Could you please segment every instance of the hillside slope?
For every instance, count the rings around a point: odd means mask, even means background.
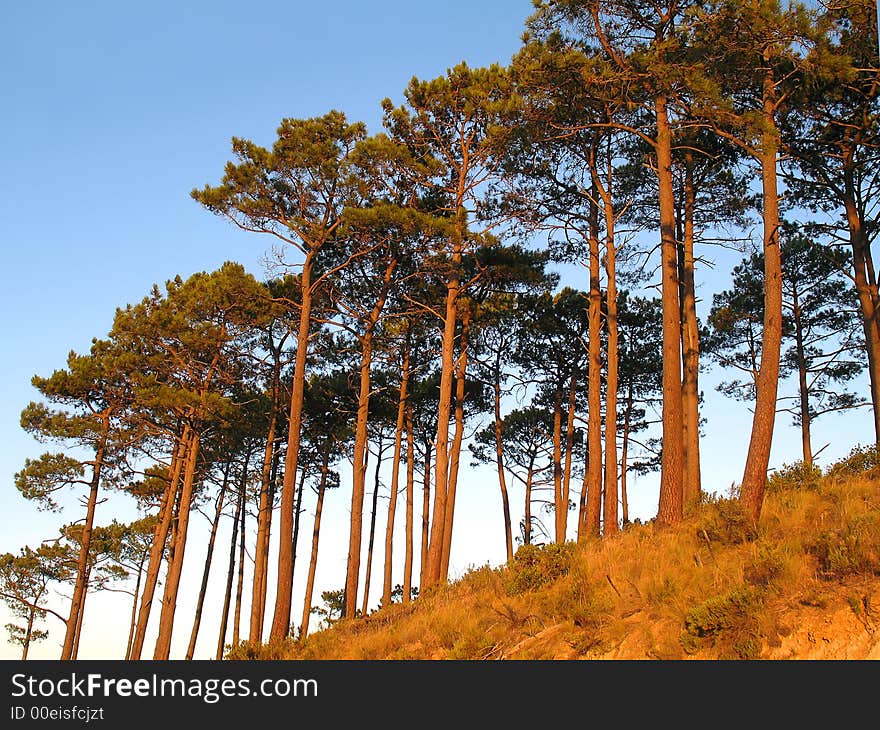
[[[752,527],[733,499],[711,498],[676,528],[659,529],[652,523],[630,525],[616,537],[577,544],[521,547],[510,566],[474,568],[457,581],[432,590],[406,606],[396,603],[357,620],[342,620],[299,643],[292,641],[273,647],[244,644],[231,648],[229,659],[530,659],[549,660],[818,659],[851,660],[880,659],[880,474],[875,453],[855,450],[850,458],[823,474],[794,465],[771,478],[760,523]]]

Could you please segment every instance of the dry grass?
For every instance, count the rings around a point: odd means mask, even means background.
[[[871,637],[863,638],[864,652],[878,651],[873,632],[880,602],[880,485],[873,463],[869,472],[800,479],[797,471],[769,485],[761,520],[756,528],[744,520],[735,500],[711,499],[673,529],[657,529],[653,523],[629,526],[617,536],[581,544],[521,550],[511,565],[495,569],[484,567],[471,570],[458,581],[429,591],[409,605],[395,604],[358,620],[337,622],[332,628],[310,635],[304,642],[271,647],[241,645],[231,650],[229,658],[352,659],[754,659],[811,650],[809,642],[797,650],[794,639],[815,633],[800,624],[815,614],[816,621],[831,614],[833,607],[850,607],[839,614],[856,620]]]

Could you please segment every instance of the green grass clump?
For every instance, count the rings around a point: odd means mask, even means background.
[[[706,644],[718,647],[720,659],[755,659],[759,657],[762,644],[758,618],[764,602],[763,592],[750,584],[737,587],[725,594],[713,597],[689,610],[685,618],[685,631],[682,636],[682,644],[686,651],[694,652]]]
[[[880,476],[880,448],[876,445],[868,446],[855,446],[845,458],[829,466],[826,472],[827,476],[834,478],[865,475]]]
[[[523,545],[517,550],[512,561],[508,567],[503,581],[506,592],[512,596],[534,591],[568,574],[571,567],[574,548],[573,543],[558,544],[554,543],[545,546]]]
[[[792,464],[785,464],[771,475],[767,484],[767,492],[776,493],[787,490],[810,489],[818,489],[821,476],[823,471],[814,465],[808,465],[801,460]]]
[[[738,499],[718,499],[706,507],[703,515],[697,526],[697,536],[699,540],[707,540],[711,543],[727,545],[735,545],[753,541],[757,536],[757,530],[755,524],[746,512]]]
[[[850,576],[880,574],[880,521],[876,514],[855,518],[840,528],[823,532],[810,547],[810,551],[818,560],[819,575],[828,580],[841,579]]]

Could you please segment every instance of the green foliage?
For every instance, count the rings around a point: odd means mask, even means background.
[[[697,537],[701,542],[706,541],[728,545],[749,542],[757,538],[757,530],[755,524],[738,499],[719,499],[707,506],[697,526]]]
[[[689,610],[685,618],[685,630],[680,638],[686,651],[692,652],[706,644],[718,646],[721,658],[756,659],[760,656],[761,639],[758,616],[763,606],[763,592],[750,585],[742,585],[722,595],[714,596]]]
[[[744,578],[747,583],[761,590],[766,590],[778,579],[782,576],[785,566],[784,556],[776,546],[764,543],[759,545],[754,561],[744,567]]]
[[[15,486],[25,498],[36,501],[39,509],[60,512],[60,507],[53,497],[55,492],[67,486],[78,484],[88,484],[83,479],[85,469],[82,463],[78,460],[63,454],[53,453],[45,453],[37,459],[26,459],[23,469],[15,474]]]
[[[880,517],[875,513],[853,519],[839,529],[823,532],[815,542],[809,546],[809,551],[817,558],[820,576],[829,580],[840,579],[855,575],[875,575],[880,573]]]
[[[516,551],[512,563],[508,566],[503,579],[504,588],[510,596],[534,591],[568,574],[572,563],[574,548],[572,543],[559,544],[554,543],[545,546],[523,545]]]
[[[767,486],[768,491],[777,492],[786,490],[813,489],[818,488],[820,479],[822,475],[821,469],[814,465],[807,465],[803,460],[790,464],[785,464],[773,472],[768,481]]]
[[[852,448],[847,457],[829,466],[826,472],[827,476],[834,478],[862,475],[880,476],[880,446],[872,444],[865,446],[858,445]]]

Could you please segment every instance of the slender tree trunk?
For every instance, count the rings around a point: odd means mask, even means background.
[[[685,156],[684,218],[683,255],[681,285],[682,301],[682,366],[683,370],[682,387],[683,415],[683,508],[688,509],[699,502],[701,491],[701,473],[699,449],[700,440],[699,425],[699,333],[695,301],[694,234],[695,191],[693,177],[693,154],[686,151]]]
[[[291,616],[291,599],[293,576],[293,532],[295,491],[299,452],[306,365],[310,331],[312,300],[312,266],[316,249],[310,249],[303,263],[301,275],[301,285],[302,299],[291,397],[287,448],[281,494],[281,509],[279,531],[279,550],[275,608],[269,638],[272,643],[281,641],[288,635]]]
[[[300,641],[304,640],[308,634],[311,610],[311,603],[314,590],[319,544],[321,518],[329,468],[329,452],[325,452],[322,461],[320,482],[318,488],[309,567],[305,591],[303,611],[299,636]]]
[[[432,444],[430,440],[426,440],[424,444],[425,451],[423,481],[423,494],[422,515],[420,567],[420,592],[427,586],[429,526],[431,481]]]
[[[620,492],[622,512],[622,522],[624,526],[630,523],[629,519],[627,485],[628,459],[628,451],[631,421],[631,417],[633,406],[633,387],[631,379],[628,384],[628,389],[622,438],[620,476]]]
[[[562,456],[562,389],[561,384],[557,382],[554,392],[552,435],[552,461],[554,496],[554,514],[555,542],[561,544],[565,542],[565,517],[567,510],[567,504],[563,504],[563,490],[562,483],[563,479]]]
[[[399,475],[401,459],[403,434],[405,427],[408,383],[409,375],[409,345],[405,344],[398,403],[395,438],[392,465],[390,495],[385,537],[385,551],[383,584],[382,605],[387,606],[391,604],[392,582],[393,540],[399,484]]]
[[[71,658],[73,660],[77,660],[80,643],[84,618],[84,609],[86,601],[88,597],[88,584],[90,577],[92,565],[90,563],[87,568],[86,581],[86,590],[83,595],[81,601],[80,610],[77,615],[77,624],[74,643]]]
[[[413,424],[413,408],[411,400],[407,398],[406,411],[406,436],[407,440],[406,463],[406,492],[405,553],[402,603],[409,603],[411,599],[413,566],[414,560],[414,491],[415,485],[414,481],[415,461]]]
[[[145,639],[152,601],[159,574],[172,519],[181,476],[190,437],[189,425],[185,425],[180,438],[175,445],[171,463],[171,472],[169,484],[164,494],[153,536],[144,588],[139,609],[136,629],[130,654],[130,659],[139,661]]]
[[[293,571],[292,575],[295,575],[295,566],[297,558],[298,546],[298,541],[300,525],[300,519],[302,512],[302,501],[305,487],[306,475],[306,470],[302,469],[300,478],[296,501],[293,540],[292,548],[293,552],[293,561],[292,565]]]
[[[77,640],[76,635],[77,627],[81,624],[80,617],[87,589],[86,573],[99,488],[101,474],[104,458],[106,441],[109,430],[109,416],[105,415],[102,420],[100,445],[97,449],[92,467],[92,477],[90,485],[85,521],[82,529],[77,566],[77,574],[70,609],[61,656],[61,660],[68,660],[72,658],[74,644]]]
[[[233,581],[235,572],[235,554],[237,545],[239,520],[243,506],[240,494],[236,502],[236,509],[233,520],[233,526],[230,544],[227,577],[220,626],[216,656],[216,660],[222,660],[228,624]]]
[[[268,556],[273,520],[275,497],[277,489],[278,473],[281,460],[281,446],[284,440],[283,438],[276,438],[276,443],[274,449],[268,499],[269,509],[264,538],[264,552]],[[268,560],[263,567],[263,589],[260,598],[261,605],[260,611],[262,618],[263,624],[265,624],[268,580]]]
[[[241,506],[239,513],[240,522],[239,533],[238,573],[234,608],[233,627],[233,645],[239,644],[240,640],[241,610],[241,602],[243,591],[245,562],[246,522],[247,509],[246,486],[247,457],[243,466],[243,475],[240,494]]]
[[[799,391],[799,412],[801,424],[802,451],[804,464],[811,468],[813,463],[810,432],[811,422],[809,403],[809,394],[807,366],[804,340],[802,314],[800,307],[797,286],[793,290],[792,315],[794,323],[795,349],[797,360]]]
[[[154,653],[154,660],[165,660],[169,659],[178,592],[182,571],[192,499],[200,442],[199,434],[194,428],[190,446],[187,452],[186,466],[180,495],[179,512],[173,545],[173,554],[170,560],[167,573],[160,617],[159,632]]]
[[[34,606],[30,606],[28,614],[28,620],[24,638],[22,642],[22,651],[21,660],[23,661],[27,660],[33,631],[33,627],[35,619],[36,609]]]
[[[759,519],[763,503],[776,411],[782,329],[782,276],[779,240],[779,221],[777,179],[777,163],[778,137],[774,119],[774,86],[772,73],[767,72],[764,81],[764,103],[763,107],[764,127],[760,157],[762,176],[765,275],[764,316],[761,362],[756,388],[756,397],[750,441],[739,498],[747,512],[756,523]]]
[[[563,474],[562,504],[564,505],[562,513],[562,534],[567,540],[568,522],[568,513],[571,490],[571,477],[573,457],[575,415],[576,407],[577,373],[573,370],[570,382],[568,408],[566,422],[565,453],[565,460]]]
[[[361,612],[362,616],[366,616],[369,603],[369,594],[374,543],[378,495],[380,484],[380,471],[383,454],[383,442],[381,434],[380,434],[377,446],[377,457],[374,478],[374,487],[371,512],[367,556],[365,580],[365,587]]]
[[[853,259],[854,280],[861,311],[861,319],[865,340],[875,433],[874,438],[876,444],[880,445],[880,323],[877,312],[877,302],[873,294],[868,271],[874,267],[868,265],[869,259],[866,255],[868,248],[865,238],[864,227],[855,200],[855,187],[851,165],[844,168],[845,189],[844,204]]]
[[[269,546],[268,535],[272,509],[270,498],[270,488],[278,415],[278,403],[280,395],[280,353],[273,350],[275,361],[273,372],[271,414],[268,429],[262,467],[257,520],[257,536],[254,560],[254,569],[249,636],[251,641],[262,642],[265,601],[267,590],[268,550]]]
[[[595,185],[590,205],[589,238],[589,300],[588,323],[588,405],[586,487],[585,509],[578,533],[578,539],[582,541],[590,537],[598,537],[600,532],[601,495],[602,489],[601,386],[601,300],[598,225],[598,209],[595,201],[596,193]],[[595,165],[595,149],[591,153],[591,164]]]
[[[531,545],[531,533],[532,529],[531,520],[532,519],[531,512],[532,492],[534,473],[534,457],[532,457],[528,466],[527,475],[525,486],[524,515],[523,541],[524,545]]]
[[[230,456],[225,465],[222,485],[216,502],[214,519],[211,526],[202,578],[199,591],[191,634],[185,658],[189,661],[193,658],[197,641],[213,555],[217,531],[224,504],[225,495],[228,488],[229,474],[232,460]]]
[[[463,237],[467,221],[467,213],[459,202],[456,213],[456,224],[454,230],[450,277],[447,283],[444,324],[441,347],[441,375],[435,448],[435,464],[434,497],[431,530],[428,549],[427,568],[424,574],[426,587],[436,584],[440,578],[444,537],[449,480],[449,425],[455,364],[454,349],[456,328],[458,317],[458,301],[460,289],[460,270],[462,263]]]
[[[607,315],[606,319],[607,333],[606,396],[605,421],[605,464],[604,487],[603,532],[605,536],[616,534],[618,530],[617,415],[618,367],[618,329],[616,275],[616,253],[614,228],[615,216],[611,194],[612,164],[608,159],[608,184],[600,188],[602,192],[606,232],[606,249],[605,264],[607,284],[606,301]]]
[[[671,525],[679,522],[683,515],[683,419],[681,359],[681,339],[677,247],[675,236],[675,211],[673,190],[670,128],[667,113],[667,97],[661,94],[656,96],[654,102],[657,127],[656,145],[659,210],[660,208],[663,330],[663,369],[662,444],[660,490],[657,520],[660,525]]]
[[[465,427],[464,420],[464,403],[466,395],[466,381],[470,319],[471,315],[469,307],[462,315],[462,328],[460,338],[460,350],[455,372],[456,394],[454,415],[455,423],[455,430],[451,450],[451,459],[448,483],[447,505],[444,518],[446,523],[443,534],[443,547],[441,557],[441,566],[439,580],[445,582],[448,576],[454,520],[454,515],[461,450]]]
[[[349,545],[346,579],[344,617],[353,618],[356,613],[362,537],[363,505],[365,494],[367,450],[367,429],[369,413],[371,370],[374,331],[383,311],[396,265],[396,259],[392,259],[386,267],[383,278],[383,285],[375,304],[368,317],[361,343],[360,384],[352,470],[353,476]]]
[[[128,661],[131,657],[131,652],[136,624],[138,600],[142,578],[144,564],[148,553],[144,552],[138,564],[138,568],[135,588],[133,596],[132,606],[130,620],[130,626],[124,659]]]
[[[513,540],[509,501],[504,464],[503,445],[503,422],[501,414],[501,385],[500,381],[501,369],[500,361],[502,353],[499,351],[496,356],[493,387],[494,391],[494,424],[496,463],[502,502],[505,536],[505,545],[508,564],[512,561],[514,553],[513,546]]]

